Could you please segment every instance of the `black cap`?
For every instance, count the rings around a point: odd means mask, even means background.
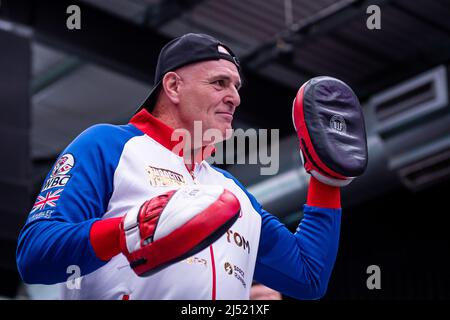
[[[174,39],[165,45],[161,50],[158,59],[155,75],[154,86],[149,95],[136,112],[137,114],[143,107],[152,112],[155,105],[158,92],[163,78],[166,73],[186,65],[202,61],[224,59],[234,63],[240,71],[240,66],[237,58],[229,48],[218,40],[206,34],[201,34],[189,33]],[[228,53],[219,50],[220,47],[224,48]]]

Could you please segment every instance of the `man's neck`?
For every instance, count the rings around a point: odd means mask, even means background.
[[[170,110],[165,110],[161,113],[162,107],[160,106],[159,108],[155,108],[151,115],[158,119],[158,120],[162,122],[176,131],[178,130],[181,136],[183,134],[183,130],[189,136],[185,137],[190,141],[185,141],[185,145],[183,147],[183,156],[186,166],[189,170],[193,170],[196,162],[197,163],[201,162],[204,158],[209,156],[215,149],[214,144],[208,145],[209,144],[204,145],[203,141],[199,137],[195,137],[193,130],[189,130],[181,125],[180,124],[176,116],[171,114]],[[180,135],[175,135],[173,139],[178,139]]]
[[[157,108],[156,106],[154,110],[154,111],[151,112],[152,116],[153,116],[161,121],[171,128],[176,129],[180,128],[178,121],[176,116],[167,111],[166,112],[162,112],[160,111],[162,107]]]

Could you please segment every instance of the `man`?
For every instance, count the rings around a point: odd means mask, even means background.
[[[195,121],[201,121],[203,132],[214,128],[223,140],[229,136],[234,112],[240,103],[239,89],[241,85],[238,60],[229,48],[210,36],[198,34],[187,34],[168,43],[161,51],[155,75],[155,88],[127,126],[97,125],[86,130],[64,150],[48,176],[19,238],[17,253],[18,270],[26,283],[63,283],[63,298],[94,299],[248,299],[253,279],[294,298],[315,299],[324,296],[337,253],[341,215],[339,186],[346,184],[365,169],[365,134],[348,132],[340,138],[333,132],[312,136],[321,119],[310,119],[324,110],[314,98],[320,96],[321,86],[332,84],[339,90],[346,87],[332,79],[321,79],[301,89],[294,103],[294,122],[299,135],[306,168],[312,175],[303,219],[296,234],[292,234],[276,217],[263,210],[254,197],[228,172],[213,167],[203,160],[212,153],[211,139],[195,134]],[[349,150],[324,150],[319,145],[323,139],[345,139],[350,136],[354,139],[336,144]],[[67,286],[65,282],[76,268],[83,275],[78,285]],[[350,168],[345,164],[356,155],[360,157],[360,162]],[[355,101],[345,101],[350,111],[355,113]],[[342,126],[341,118],[330,124]],[[305,120],[312,131],[305,133]],[[178,148],[181,138],[183,148]]]

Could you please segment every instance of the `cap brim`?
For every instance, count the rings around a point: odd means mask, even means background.
[[[159,90],[159,86],[160,88],[161,81],[159,81],[152,89],[147,97],[141,105],[136,111],[135,114],[136,114],[144,108],[146,108],[149,112],[153,111],[153,109],[156,103],[157,97]]]

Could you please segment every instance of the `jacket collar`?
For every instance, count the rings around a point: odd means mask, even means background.
[[[182,145],[183,135],[173,135],[175,130],[151,114],[146,109],[142,109],[132,117],[129,123],[133,125],[167,149],[179,156],[183,158],[183,143]],[[215,147],[212,145],[202,147],[202,152],[197,152],[194,163],[198,163],[211,156],[215,151]]]

